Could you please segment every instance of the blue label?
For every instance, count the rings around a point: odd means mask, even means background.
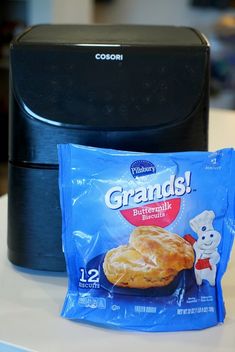
[[[155,174],[156,173],[156,169],[155,165],[151,162],[146,160],[135,160],[131,165],[130,169],[131,173],[134,178],[144,176],[151,174]]]

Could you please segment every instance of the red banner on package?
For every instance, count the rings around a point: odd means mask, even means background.
[[[149,226],[153,225],[161,227],[165,227],[171,224],[176,218],[180,210],[181,198],[175,198],[166,201],[162,201],[149,204],[142,206],[120,211],[123,217],[130,223],[135,226]]]

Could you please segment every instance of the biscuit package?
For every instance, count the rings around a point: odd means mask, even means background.
[[[213,326],[224,321],[225,313],[221,284],[222,277],[227,267],[235,230],[235,154],[233,149],[225,149],[214,152],[191,152],[156,154],[111,150],[68,144],[59,146],[59,178],[63,228],[63,246],[68,272],[68,290],[62,312],[63,317],[109,327],[145,331],[171,331],[201,329]]]

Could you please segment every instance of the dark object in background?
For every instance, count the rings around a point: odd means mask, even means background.
[[[95,0],[95,3],[110,3],[110,4],[114,2],[116,0]]]
[[[225,94],[228,96],[231,95],[230,107],[234,109],[235,107],[234,93],[235,85],[235,15],[231,14],[225,14],[218,19],[214,26],[214,32],[213,43],[212,47],[217,48],[213,54],[211,64],[211,96],[217,96]]]
[[[21,28],[22,31],[23,26],[20,26],[20,23],[16,21],[15,22],[11,21],[6,22],[0,21],[0,162],[7,162],[8,158],[8,110],[9,80],[9,45],[17,29]]]
[[[75,26],[56,25],[52,26],[36,26],[25,32],[14,41],[11,47],[10,100],[9,198],[8,239],[8,257],[15,264],[35,269],[54,270],[58,271],[66,269],[61,248],[61,220],[58,187],[57,143],[76,143],[86,145],[135,151],[159,152],[207,149],[208,118],[209,46],[204,37],[196,30],[180,27],[134,26]]]
[[[230,0],[192,0],[191,3],[193,6],[198,7],[210,7],[214,8],[223,9],[227,8],[231,5],[232,1]]]
[[[9,79],[9,45],[14,36],[20,32],[24,29],[27,16],[27,1],[15,1],[1,0],[0,3],[0,162],[7,162],[8,158],[8,101],[9,89],[8,85]]]
[[[9,86],[8,84],[9,80],[8,65],[8,61],[0,56],[0,110],[0,162],[7,162],[8,156],[8,104]]]

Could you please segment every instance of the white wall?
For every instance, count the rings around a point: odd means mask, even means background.
[[[143,24],[174,25],[184,25],[198,28],[206,34],[211,31],[211,28],[217,19],[221,16],[223,12],[212,9],[200,9],[190,6],[190,0],[114,0],[109,4],[101,4],[96,7],[95,19],[97,22]]]
[[[28,24],[31,25],[43,23],[76,23],[78,24],[91,23],[93,16],[93,0],[28,0]]]
[[[28,0],[28,24],[31,25],[46,23],[50,23],[53,15],[52,0]]]
[[[92,21],[93,15],[93,1],[91,0],[53,0],[53,17],[52,22],[55,23],[89,23]]]

